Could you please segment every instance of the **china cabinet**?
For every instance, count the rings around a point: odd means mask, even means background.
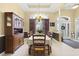
[[[14,13],[12,12],[5,12],[4,15],[4,27],[5,31],[4,29],[5,35],[5,53],[14,53],[14,51],[20,47],[22,45],[23,45],[24,42],[23,37],[24,36],[23,31],[23,19]]]

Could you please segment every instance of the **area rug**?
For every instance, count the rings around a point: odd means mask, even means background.
[[[64,39],[63,42],[68,45],[72,47],[73,48],[77,48],[75,49],[79,48],[79,42],[69,39]]]

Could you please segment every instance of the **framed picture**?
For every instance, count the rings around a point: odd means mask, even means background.
[[[50,22],[50,26],[55,26],[55,22]]]

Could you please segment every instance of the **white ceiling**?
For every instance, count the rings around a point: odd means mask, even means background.
[[[56,12],[60,9],[64,9],[68,10],[72,9],[73,6],[77,4],[71,3],[51,3],[53,4],[49,3],[22,3],[18,5],[22,6],[21,7],[23,11],[32,12]]]

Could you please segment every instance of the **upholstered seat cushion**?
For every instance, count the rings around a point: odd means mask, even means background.
[[[35,48],[35,50],[44,50],[44,48]]]

